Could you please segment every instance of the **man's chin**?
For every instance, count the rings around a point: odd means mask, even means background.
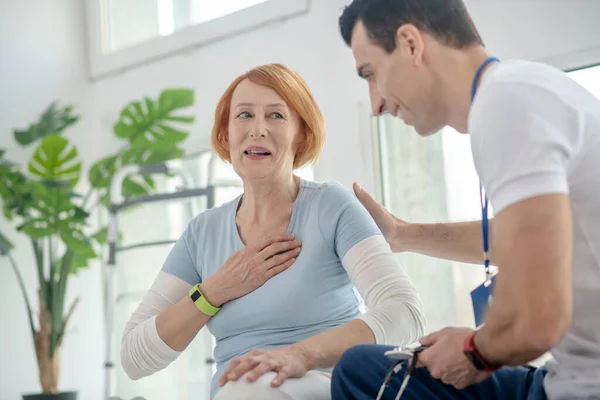
[[[422,126],[415,124],[416,125],[412,125],[412,126],[419,136],[424,137],[428,137],[433,135],[437,133],[441,130],[434,127],[428,126]]]

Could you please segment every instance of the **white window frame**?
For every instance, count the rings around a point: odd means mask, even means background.
[[[86,0],[86,17],[88,37],[88,51],[90,75],[92,81],[101,79],[105,77],[121,73],[148,63],[169,57],[173,55],[245,32],[259,28],[265,25],[286,20],[309,12],[311,0],[269,0],[207,22],[190,26],[166,36],[160,36],[138,44],[106,54],[102,50],[102,26],[108,15],[101,5],[100,0]]]

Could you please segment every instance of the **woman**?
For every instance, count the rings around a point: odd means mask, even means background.
[[[325,138],[325,125],[320,111],[303,79],[285,66],[274,64],[258,67],[237,78],[224,93],[218,104],[212,136],[213,147],[222,158],[230,163],[243,181],[244,194],[228,203],[201,213],[189,225],[168,256],[152,287],[126,326],[122,341],[121,363],[132,380],[149,375],[168,366],[189,344],[205,324],[216,338],[215,359],[218,367],[211,386],[211,396],[217,399],[329,399],[329,372],[345,349],[361,343],[410,344],[423,334],[424,320],[421,302],[413,285],[397,264],[389,247],[374,222],[349,190],[338,184],[307,181],[294,175],[293,170],[316,160]],[[362,316],[354,287],[366,302],[369,311]]]

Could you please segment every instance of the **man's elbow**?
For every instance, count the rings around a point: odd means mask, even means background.
[[[553,310],[531,314],[532,316],[523,320],[520,325],[519,331],[522,336],[529,351],[537,357],[541,356],[556,346],[563,338],[571,323],[572,315],[571,310],[566,307],[558,307]]]

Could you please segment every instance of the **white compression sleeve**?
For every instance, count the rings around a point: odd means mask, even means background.
[[[342,264],[364,300],[368,310],[361,318],[371,329],[375,336],[377,344],[407,345],[415,342],[424,334],[425,326],[425,319],[421,300],[414,285],[398,264],[388,244],[382,236],[378,235],[363,240],[351,248],[343,258]]]
[[[126,324],[121,343],[121,362],[125,371],[130,378],[135,380],[152,374],[165,368],[178,357],[181,353],[170,348],[159,336],[156,326],[156,317],[159,313],[180,300],[187,295],[192,285],[172,275],[161,271],[144,298]]]

